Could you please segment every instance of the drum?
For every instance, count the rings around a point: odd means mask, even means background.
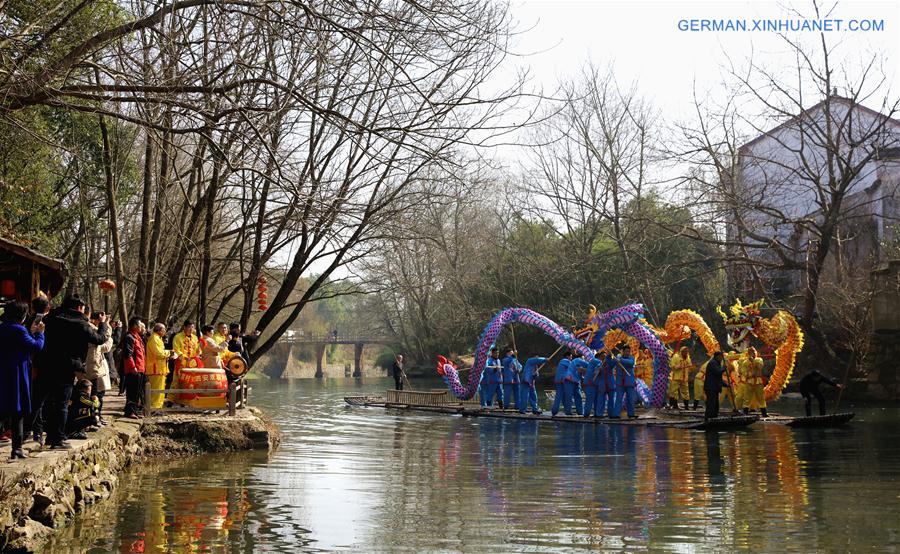
[[[179,395],[178,402],[193,408],[222,409],[227,408],[227,398],[228,382],[224,370],[219,368],[182,368],[179,373],[179,382],[177,388],[182,389],[192,389],[208,391],[216,391],[217,394],[200,394],[183,393]]]
[[[247,373],[248,365],[242,356],[236,354],[230,358],[226,364],[226,371],[231,374],[232,377],[236,379],[242,377]]]

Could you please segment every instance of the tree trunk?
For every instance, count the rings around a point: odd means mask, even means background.
[[[216,200],[220,170],[220,163],[219,156],[215,156],[210,185],[203,203],[205,207],[205,222],[202,246],[202,254],[199,285],[198,289],[197,320],[200,327],[206,324],[206,318],[211,267],[211,244],[212,240]]]
[[[160,156],[160,171],[158,177],[157,194],[150,240],[148,245],[147,260],[147,274],[141,312],[149,318],[153,310],[154,292],[159,253],[159,244],[162,226],[163,211],[168,191],[168,178],[170,165],[174,165],[173,158],[170,132],[164,132],[163,137],[162,148]],[[172,124],[172,116],[171,111],[167,111],[165,117],[165,127],[170,128]],[[165,320],[156,320],[160,323]]]
[[[149,242],[150,238],[151,212],[153,181],[152,177],[154,152],[153,148],[151,131],[146,129],[144,171],[141,221],[138,258],[136,276],[136,286],[132,305],[138,314],[146,315],[148,310],[144,304],[147,275]]]
[[[118,312],[121,316],[122,320],[128,322],[128,312],[124,292],[124,273],[120,245],[119,231],[117,221],[117,208],[115,198],[116,188],[109,134],[104,117],[100,114],[99,119],[102,141],[102,155],[106,187],[106,194],[108,205],[108,221],[112,244],[113,265],[116,277],[116,291],[118,306]]]

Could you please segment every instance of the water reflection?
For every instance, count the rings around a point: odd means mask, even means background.
[[[555,551],[644,549],[683,550],[856,550],[899,546],[896,531],[882,522],[899,520],[897,491],[878,480],[900,474],[900,437],[892,421],[833,431],[800,430],[777,426],[735,433],[701,432],[669,429],[415,415],[344,407],[340,399],[346,388],[332,382],[261,386],[256,399],[278,418],[287,440],[275,455],[210,456],[135,470],[112,501],[90,511],[50,546],[50,551],[186,552],[317,551]],[[356,392],[377,390],[379,384],[346,382]]]

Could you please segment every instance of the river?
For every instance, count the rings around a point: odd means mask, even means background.
[[[900,406],[855,408],[859,416],[845,429],[795,430],[778,425],[738,432],[708,433],[688,430],[564,424],[413,414],[344,406],[344,394],[378,393],[388,386],[388,379],[334,380],[255,381],[252,401],[273,416],[284,433],[284,444],[274,453],[211,455],[139,467],[126,473],[111,500],[90,508],[50,542],[45,552],[273,552],[362,551],[558,552],[595,550],[714,551],[897,551],[900,547]],[[796,414],[800,401],[784,400],[772,410]]]

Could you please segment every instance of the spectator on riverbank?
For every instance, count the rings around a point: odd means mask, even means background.
[[[0,327],[0,379],[0,412],[9,419],[12,432],[12,446],[11,459],[26,457],[22,448],[24,431],[23,424],[25,416],[31,412],[31,356],[42,350],[44,343],[44,323],[40,321],[34,322],[30,330],[23,326],[29,309],[27,305],[20,301],[12,301],[5,306]]]
[[[24,425],[26,434],[32,434],[35,441],[43,446],[43,420],[42,409],[45,403],[48,388],[42,379],[38,379],[39,371],[37,364],[38,356],[33,354],[31,372],[31,413],[26,416]],[[26,329],[31,329],[35,322],[40,322],[50,311],[50,301],[46,294],[39,292],[37,296],[31,300],[31,311],[24,325]]]
[[[123,377],[118,374],[114,353],[115,346],[120,344],[122,340],[122,321],[117,319],[110,323],[111,331],[111,337],[113,345],[113,349],[106,354],[107,360],[107,365],[109,372],[109,376],[111,384],[118,385]]]
[[[39,357],[40,379],[45,379],[49,389],[45,408],[47,417],[47,442],[51,448],[71,449],[71,445],[65,440],[65,426],[76,372],[83,372],[89,344],[101,345],[107,340],[107,326],[105,316],[100,316],[99,324],[96,330],[91,327],[85,314],[85,304],[78,296],[70,296],[64,299],[60,309],[52,312],[44,320],[45,326],[45,347]]]
[[[93,392],[97,399],[99,404],[97,408],[98,424],[106,425],[102,417],[102,409],[106,391],[112,388],[110,377],[110,372],[107,358],[107,354],[111,352],[113,347],[112,330],[110,326],[106,326],[106,332],[107,340],[101,345],[89,345],[86,360],[84,378],[90,381]],[[104,312],[95,312],[91,315],[90,324],[93,329],[99,330],[99,321]]]
[[[143,393],[145,385],[146,371],[145,347],[141,336],[142,322],[140,318],[134,317],[129,321],[128,332],[124,338],[123,351],[123,359],[126,399],[124,413],[125,417],[138,420],[143,412]]]
[[[99,424],[99,416],[98,411],[101,404],[100,400],[92,391],[92,383],[86,379],[81,379],[76,384],[73,398],[70,403],[69,412],[70,416],[67,420],[66,429],[67,438],[83,440],[87,438],[86,431],[96,431]]]
[[[201,329],[202,335],[200,339],[201,363],[201,367],[208,368],[222,368],[221,354],[227,349],[227,344],[223,343],[218,343],[215,338],[213,333],[214,329],[211,325],[206,325]]]
[[[256,342],[261,332],[257,330],[252,334],[242,334],[242,329],[240,323],[232,322],[229,327],[229,332],[230,336],[228,344],[228,350],[241,356],[249,366],[251,362],[248,350]]]
[[[404,374],[403,363],[403,357],[400,353],[395,356],[395,360],[392,367],[392,375],[395,381],[395,390],[403,390],[403,378]]]

